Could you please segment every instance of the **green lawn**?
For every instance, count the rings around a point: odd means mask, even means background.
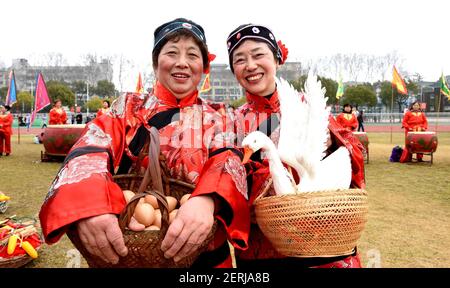
[[[393,146],[403,144],[403,133],[394,133],[392,144],[389,133],[369,133],[370,163],[366,165],[366,175],[367,189],[370,196],[369,220],[359,244],[359,249],[363,262],[363,266],[372,266],[374,259],[381,259],[381,267],[450,267],[450,252],[448,245],[450,238],[450,133],[440,133],[438,150],[435,154],[433,165],[422,163],[402,164],[388,162]],[[59,167],[59,163],[40,163],[40,153],[43,149],[43,145],[33,144],[31,136],[21,136],[21,144],[17,144],[17,138],[13,136],[13,155],[0,158],[0,190],[12,197],[7,212],[1,216],[37,217],[42,202],[45,197],[47,190]],[[50,246],[44,245],[38,258],[26,267],[67,267],[71,262],[70,252],[73,247],[65,236],[59,243]],[[82,260],[81,267],[86,267],[86,263]]]

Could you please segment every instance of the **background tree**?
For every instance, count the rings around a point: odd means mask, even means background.
[[[399,112],[403,112],[403,108],[407,106],[407,101],[410,95],[406,95],[398,93],[397,89],[392,87],[392,83],[389,81],[384,81],[381,85],[380,97],[382,101],[383,104],[387,107],[389,112],[394,109],[393,108],[391,102],[393,102],[394,107],[397,106]],[[408,88],[408,80],[405,80],[405,84],[407,85],[407,90]],[[393,96],[393,101],[392,99]]]
[[[92,88],[92,94],[94,94],[99,96],[102,98],[103,98],[116,95],[115,94],[115,85],[111,82],[107,80],[102,80],[98,81],[96,86]]]
[[[4,86],[6,87],[1,87],[0,90],[0,102],[2,102],[6,101],[6,97],[8,89],[8,87]]]
[[[13,113],[30,113],[34,104],[33,101],[34,101],[33,97],[30,92],[26,91],[20,91],[17,95],[17,102],[13,105],[11,109]]]
[[[75,103],[75,95],[73,91],[69,88],[69,86],[61,82],[57,81],[48,81],[46,87],[47,85],[47,90],[52,104],[55,99],[59,99],[62,101],[62,105],[65,106],[73,106]]]
[[[337,103],[336,95],[338,84],[335,80],[329,78],[318,76],[318,78],[321,82],[322,85],[326,90],[325,96],[329,98],[328,99],[327,103],[330,105]],[[307,75],[303,75],[298,79],[296,80],[291,82],[291,83],[294,87],[296,90],[300,91],[304,89],[304,84],[306,81]]]
[[[101,99],[101,98],[97,96],[93,96],[85,103],[84,108],[85,109],[87,108],[94,113],[99,110],[102,106],[102,103],[104,99]]]
[[[344,95],[340,103],[349,103],[355,106],[365,106],[372,107],[377,104],[377,100],[375,92],[370,84],[363,84],[354,86],[346,87]]]
[[[87,86],[85,82],[83,81],[75,81],[70,84],[70,87],[75,94],[86,94],[87,90]]]

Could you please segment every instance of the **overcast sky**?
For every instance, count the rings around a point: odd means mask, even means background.
[[[123,55],[134,62],[134,68],[127,89],[134,89],[137,72],[151,72],[151,54],[154,30],[158,25],[178,17],[188,18],[203,26],[211,52],[218,56],[214,63],[227,63],[226,39],[228,34],[240,24],[251,23],[266,25],[272,30],[277,38],[285,43],[290,52],[288,60],[297,61],[327,57],[339,53],[347,54],[356,53],[384,55],[395,50],[403,60],[401,70],[421,74],[426,80],[436,81],[442,73],[450,74],[450,1],[440,0],[407,1],[391,0],[358,1],[354,0],[280,0],[276,1],[258,0],[212,0],[208,1],[170,0],[147,1],[141,0],[63,0],[14,0],[0,2],[0,20],[3,25],[0,35],[0,64],[10,67],[12,58],[25,58],[32,59],[49,52],[61,52],[69,64],[80,64],[81,54],[92,53],[99,55]]]

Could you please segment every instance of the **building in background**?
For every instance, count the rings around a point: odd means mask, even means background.
[[[103,59],[99,62],[92,62],[88,65],[82,66],[31,66],[27,59],[20,58],[13,60],[11,67],[0,69],[0,88],[8,85],[9,70],[10,72],[14,68],[18,91],[19,90],[25,90],[30,91],[32,86],[34,88],[37,73],[41,71],[46,82],[52,80],[68,83],[69,84],[76,81],[81,81],[94,85],[101,80],[107,80],[111,82],[113,78],[113,67],[111,62],[107,59]]]

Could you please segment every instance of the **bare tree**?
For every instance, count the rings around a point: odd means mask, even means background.
[[[143,85],[149,87],[153,87],[155,79],[156,79],[153,71],[149,71],[151,72],[144,72],[143,75]]]
[[[116,64],[117,66],[117,74],[120,92],[122,92],[123,91],[124,83],[125,82],[129,79],[131,70],[133,69],[134,65],[133,61],[127,58],[122,54],[118,55],[118,60]]]
[[[46,66],[60,67],[63,66],[67,65],[67,61],[66,60],[63,56],[62,53],[56,52],[49,52],[44,55],[44,57]]]

